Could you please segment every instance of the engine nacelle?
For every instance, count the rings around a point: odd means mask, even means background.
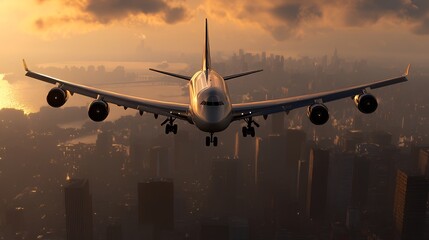
[[[46,98],[49,105],[53,107],[58,108],[64,105],[67,101],[70,95],[70,93],[68,90],[64,90],[58,87],[55,87],[50,90]]]
[[[372,95],[367,93],[363,94],[354,96],[354,101],[356,106],[359,110],[359,111],[363,113],[368,114],[372,113],[377,109],[378,105],[377,99]]]
[[[316,104],[310,105],[308,108],[307,115],[312,123],[316,125],[322,125],[326,123],[329,119],[329,116],[328,109],[324,104],[318,103]]]
[[[105,101],[99,100],[95,100],[89,105],[88,114],[89,118],[94,121],[96,122],[100,122],[106,119],[109,114],[109,105]]]

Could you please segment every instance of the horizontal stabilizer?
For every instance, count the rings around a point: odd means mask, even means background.
[[[228,80],[244,76],[256,73],[263,71],[263,69],[258,69],[260,70],[257,70],[246,72],[236,74],[232,75],[225,76],[224,79],[225,81]]]
[[[189,80],[187,81],[191,80],[191,77],[178,74],[174,73],[167,72],[163,71],[150,68],[149,70],[163,74],[178,78],[186,80]]]

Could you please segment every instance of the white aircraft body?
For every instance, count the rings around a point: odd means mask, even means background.
[[[232,79],[262,71],[262,70],[251,71],[222,77],[211,66],[207,21],[206,19],[205,32],[205,39],[202,69],[195,73],[192,77],[151,69],[150,70],[189,81],[189,94],[190,100],[189,104],[160,101],[125,95],[88,86],[77,84],[34,72],[29,70],[24,60],[26,76],[56,85],[47,95],[47,102],[51,107],[62,107],[71,95],[80,94],[95,99],[89,106],[88,115],[95,122],[103,121],[109,114],[109,103],[124,107],[138,110],[142,116],[145,111],[154,115],[156,119],[160,115],[167,117],[161,125],[165,125],[165,133],[177,133],[178,126],[173,122],[177,119],[184,120],[211,135],[206,137],[206,146],[212,145],[217,146],[218,140],[213,134],[224,130],[234,121],[244,120],[248,125],[242,128],[243,136],[255,136],[255,130],[252,125],[259,127],[252,117],[263,116],[265,120],[270,114],[281,112],[288,112],[294,109],[302,107],[308,107],[307,115],[312,123],[319,125],[326,123],[329,118],[328,110],[324,103],[344,98],[351,97],[359,111],[368,114],[374,112],[378,105],[376,98],[368,90],[408,81],[409,64],[403,76],[386,80],[330,91],[306,95],[264,101],[243,103],[232,103],[230,97],[226,81]]]

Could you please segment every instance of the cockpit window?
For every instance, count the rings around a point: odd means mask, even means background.
[[[203,101],[202,100],[201,105],[212,106],[220,106],[225,104],[221,101]]]

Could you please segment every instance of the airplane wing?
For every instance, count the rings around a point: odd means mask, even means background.
[[[340,99],[354,96],[365,92],[370,89],[375,89],[407,81],[408,73],[410,68],[409,64],[406,71],[402,76],[372,83],[355,86],[342,89],[312,94],[293,97],[280,99],[236,104],[232,104],[233,120],[234,121],[256,116],[267,115],[279,112],[288,112],[294,109],[311,105],[315,103],[324,103]]]
[[[103,101],[127,108],[131,108],[140,111],[140,113],[147,112],[159,115],[185,120],[192,123],[189,112],[189,105],[185,104],[161,101],[142,98],[130,96],[108,91],[99,89],[93,87],[77,84],[52,77],[29,70],[24,60],[24,65],[26,72],[26,76],[56,85],[62,89],[67,90],[72,94],[78,94],[97,99],[102,99]]]

